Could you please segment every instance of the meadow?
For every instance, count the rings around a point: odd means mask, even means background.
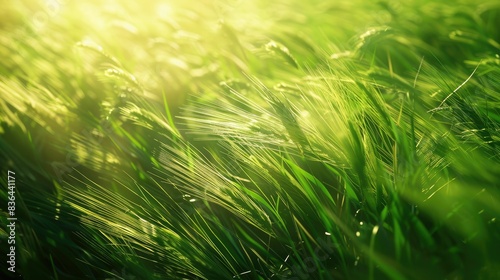
[[[500,279],[500,2],[482,0],[392,0],[266,1],[262,0],[138,1],[4,0],[0,12],[0,200],[1,217],[0,252],[8,261],[11,210],[9,202],[15,195],[15,272],[9,271],[6,260],[0,266],[0,279],[169,279],[295,279]],[[9,189],[11,172],[15,172],[15,192]]]

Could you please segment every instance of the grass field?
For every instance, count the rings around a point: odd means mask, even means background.
[[[342,0],[332,1],[265,0],[136,1],[4,0],[0,12],[0,203],[2,226],[0,230],[1,279],[206,279],[210,280],[231,279],[500,279],[500,3],[496,1],[458,0],[452,1]],[[8,262],[14,250],[15,268]]]

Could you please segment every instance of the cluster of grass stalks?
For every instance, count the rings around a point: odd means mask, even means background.
[[[262,0],[166,1],[46,1],[24,0],[8,2],[0,13],[0,169],[3,187],[7,185],[7,169],[17,172],[16,200],[18,224],[16,237],[17,273],[11,274],[2,262],[2,274],[27,279],[500,279],[500,201],[500,5],[495,1],[458,0],[454,1],[334,1]],[[0,230],[3,255],[8,234],[4,226]],[[7,190],[1,189],[1,209],[7,208]],[[7,211],[3,209],[2,222],[7,221]]]

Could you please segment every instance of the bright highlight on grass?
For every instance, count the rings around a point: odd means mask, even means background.
[[[24,0],[5,4],[0,13],[0,127],[0,174],[16,170],[16,222],[15,273],[4,262],[1,274],[27,279],[473,279],[500,279],[500,225],[500,151],[500,6],[494,1],[456,0],[354,1],[228,1],[51,1]],[[1,205],[8,205],[8,189],[0,191]],[[9,239],[7,227],[0,231],[1,241]],[[2,252],[10,253],[10,247],[0,245]]]

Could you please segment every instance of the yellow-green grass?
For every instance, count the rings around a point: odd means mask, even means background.
[[[499,241],[500,123],[500,6],[494,1],[283,1],[124,1],[24,1],[8,2],[0,13],[0,153],[2,186],[7,186],[7,170],[16,171],[16,249],[17,273],[28,279],[498,279],[500,275]],[[7,205],[7,188],[2,188],[0,205]],[[9,233],[2,227],[2,254]],[[4,261],[1,272],[13,278]]]

